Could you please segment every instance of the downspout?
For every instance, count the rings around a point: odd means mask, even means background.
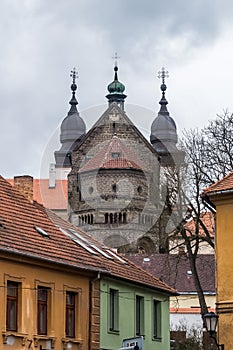
[[[89,316],[89,334],[88,349],[91,350],[92,350],[91,344],[92,340],[92,319],[93,307],[92,303],[93,291],[93,286],[95,282],[100,280],[101,274],[100,270],[99,272],[98,270],[97,276],[92,280],[90,280],[89,285],[89,305],[90,309]],[[100,341],[100,331],[99,333],[99,343]]]

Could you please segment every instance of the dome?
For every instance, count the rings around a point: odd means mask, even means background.
[[[159,113],[158,115],[153,122],[151,126],[151,141],[152,143],[156,141],[157,140],[163,142],[172,142],[177,143],[177,134],[176,125],[173,119],[168,115],[163,115]]]
[[[114,68],[115,74],[114,81],[109,84],[108,86],[108,90],[110,94],[118,94],[116,93],[122,94],[124,92],[125,88],[124,83],[123,85],[120,81],[119,83],[117,75],[118,68],[116,65]]]
[[[105,97],[108,99],[109,103],[109,105],[114,102],[116,102],[124,111],[124,101],[127,96],[124,94],[125,86],[118,80],[118,76],[117,71],[118,73],[118,68],[116,64],[115,65],[114,70],[115,74],[114,75],[114,79],[108,86],[108,90],[109,94]]]
[[[71,86],[72,94],[71,99],[69,103],[71,106],[69,111],[67,115],[62,122],[60,130],[61,130],[60,137],[61,146],[60,150],[54,152],[56,163],[56,167],[69,167],[71,166],[69,157],[66,155],[70,154],[79,143],[81,139],[86,133],[86,126],[84,120],[80,116],[76,106],[78,103],[75,96],[75,92],[77,89],[77,84],[76,86],[75,81],[77,74],[74,67],[71,76],[73,78],[73,82]]]
[[[162,155],[168,152],[174,152],[176,149],[176,145],[178,140],[176,126],[175,122],[168,112],[167,107],[168,102],[165,97],[165,92],[167,88],[164,80],[168,72],[165,71],[163,67],[161,72],[159,72],[159,77],[162,77],[162,86],[161,84],[162,97],[159,103],[161,106],[158,115],[154,120],[151,126],[151,131],[150,140],[154,148],[158,154]]]
[[[81,138],[86,132],[86,126],[83,120],[80,116],[78,112],[76,112],[72,114],[67,116],[62,122],[61,127],[60,141],[63,143],[67,141],[75,141]]]

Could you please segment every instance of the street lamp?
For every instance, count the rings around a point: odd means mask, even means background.
[[[208,332],[209,333],[211,338],[213,338],[218,349],[223,350],[224,350],[224,344],[218,344],[216,337],[216,333],[218,321],[219,316],[213,312],[209,312],[211,313],[204,314],[205,327]]]

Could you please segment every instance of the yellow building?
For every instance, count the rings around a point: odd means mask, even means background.
[[[218,334],[218,343],[225,345],[225,350],[232,350],[233,322],[233,258],[233,198],[233,171],[231,173],[205,190],[204,194],[204,198],[216,207],[216,272],[217,297],[216,308],[219,317]]]

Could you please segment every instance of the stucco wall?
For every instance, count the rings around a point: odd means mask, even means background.
[[[21,261],[11,261],[0,259],[1,272],[0,273],[0,298],[1,302],[0,325],[3,336],[0,341],[0,349],[17,350],[27,349],[32,340],[32,350],[35,347],[39,349],[40,344],[44,348],[49,348],[57,350],[66,349],[68,342],[71,350],[80,350],[79,343],[82,345],[82,349],[89,349],[89,314],[90,310],[89,303],[89,279],[87,276],[65,271],[64,272],[52,269],[48,266],[44,267],[37,265],[26,264]],[[6,331],[6,290],[7,280],[13,281],[21,283],[21,287],[19,291],[18,332]],[[48,336],[43,336],[37,335],[37,285],[51,288],[48,311]],[[72,291],[76,293],[77,297],[76,330],[76,335],[75,339],[70,339],[65,337],[65,317],[66,291]]]
[[[102,281],[100,289],[101,291],[101,328],[100,333],[101,345],[101,349],[111,349],[118,350],[122,345],[122,340],[126,338],[131,338],[136,336],[135,319],[135,299],[136,295],[144,296],[144,317],[145,321],[144,328],[144,350],[157,350],[161,349],[166,350],[170,349],[169,316],[169,298],[161,294],[155,292],[151,290],[131,285],[119,283],[107,279]],[[110,287],[119,291],[119,332],[114,334],[109,331],[108,317],[109,313],[109,293]],[[161,313],[162,317],[162,340],[153,340],[152,326],[153,322],[152,321],[153,299],[161,301],[162,311]]]
[[[216,201],[217,208],[216,221],[216,249],[217,271],[217,311],[219,315],[219,325],[218,330],[219,338],[219,342],[225,344],[225,350],[230,350],[232,347],[232,342],[233,308],[233,258],[232,260],[233,252],[233,215],[232,217],[233,209],[233,196],[231,195],[220,198]]]

